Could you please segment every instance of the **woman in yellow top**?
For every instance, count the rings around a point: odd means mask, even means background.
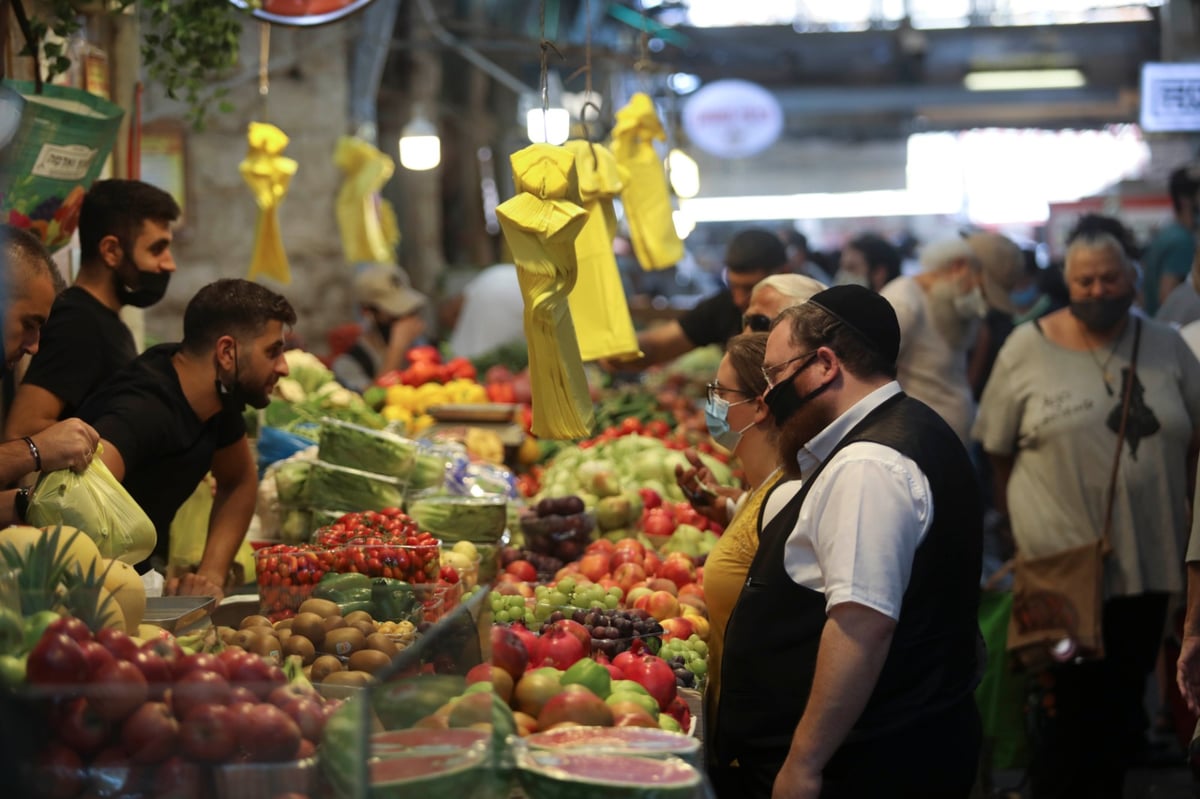
[[[705,730],[713,729],[719,689],[723,638],[726,624],[736,602],[757,548],[759,512],[764,498],[780,478],[779,460],[774,441],[776,430],[762,396],[767,386],[762,370],[767,333],[751,333],[732,338],[717,371],[716,380],[708,386],[706,417],[709,431],[715,441],[735,455],[742,464],[750,489],[735,503],[717,492],[718,487],[708,483],[712,476],[705,470],[691,470],[676,476],[694,504],[704,506],[727,501],[733,505],[730,523],[704,563],[704,589],[710,624],[708,683],[705,700]]]

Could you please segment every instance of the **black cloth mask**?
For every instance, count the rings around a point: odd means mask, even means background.
[[[1091,331],[1103,333],[1113,329],[1127,314],[1132,304],[1133,293],[1115,297],[1107,297],[1084,300],[1071,300],[1070,305],[1070,313]]]
[[[763,398],[774,420],[777,427],[782,428],[789,419],[798,411],[827,388],[830,384],[826,383],[802,396],[797,393],[794,383],[795,378],[813,363],[817,357],[815,352],[812,357],[799,368],[787,379],[774,386]]]
[[[242,385],[240,378],[237,351],[235,346],[234,353],[234,372],[231,387],[225,385],[220,376],[219,367],[217,377],[215,381],[216,388],[222,407],[222,411],[240,414],[248,403],[248,394]]]
[[[149,272],[138,270],[131,260],[127,258],[116,274],[116,292],[119,301],[124,305],[140,308],[150,307],[160,301],[166,293],[171,275],[169,271]]]

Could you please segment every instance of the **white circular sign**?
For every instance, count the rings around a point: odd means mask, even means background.
[[[714,156],[725,158],[739,158],[751,156],[763,151],[776,142],[783,131],[784,119],[782,108],[774,95],[759,85],[741,80],[723,80],[704,85],[689,98],[683,110],[683,126],[692,144]]]

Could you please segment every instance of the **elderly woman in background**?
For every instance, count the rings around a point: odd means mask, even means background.
[[[705,562],[704,585],[710,623],[708,686],[706,693],[706,726],[711,730],[715,721],[725,627],[758,547],[758,523],[762,502],[781,476],[775,441],[776,429],[762,396],[767,386],[762,369],[767,333],[738,335],[730,341],[713,383],[709,384],[706,412],[709,431],[715,441],[735,455],[743,466],[750,489],[737,501],[728,526]],[[705,470],[692,469],[677,475],[681,485],[695,504],[725,501]]]
[[[743,333],[760,332],[768,332],[772,322],[785,308],[807,301],[810,297],[826,288],[824,284],[813,278],[798,274],[773,274],[756,284],[752,291],[746,311],[742,319]]]
[[[1182,589],[1181,560],[1187,528],[1187,493],[1200,414],[1200,365],[1174,330],[1131,313],[1137,273],[1117,238],[1104,233],[1087,233],[1070,243],[1064,273],[1071,305],[1018,327],[1003,345],[982,399],[973,433],[991,458],[996,480],[995,498],[999,511],[1007,513],[1018,552],[1038,558],[1092,541],[1101,535],[1123,397],[1138,326],[1141,330],[1138,361],[1113,507],[1112,552],[1107,561],[1103,626],[1106,657],[1103,661],[1056,666],[1032,683],[1052,695],[1053,715],[1040,723],[1033,737],[1029,776],[1033,797],[1121,797],[1126,769],[1146,727],[1143,701],[1146,679],[1155,662],[1166,615],[1168,594]]]

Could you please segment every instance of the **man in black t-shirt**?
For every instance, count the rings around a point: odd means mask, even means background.
[[[769,275],[783,270],[787,264],[787,255],[783,244],[777,236],[767,230],[751,228],[739,232],[728,243],[725,258],[725,289],[701,301],[679,319],[662,324],[639,333],[637,343],[644,356],[634,361],[606,362],[606,367],[622,371],[634,371],[671,360],[693,349],[711,344],[723,344],[742,331],[742,315],[748,305],[751,292],[756,284]]]
[[[0,225],[0,261],[4,266],[3,295],[3,325],[4,361],[0,368],[0,377],[5,376],[22,356],[38,352],[40,331],[49,313],[56,291],[61,284],[57,269],[41,244],[31,233],[6,225]],[[83,470],[90,462],[99,438],[91,427],[75,418],[52,425],[35,436],[0,442],[0,486],[8,486],[34,471],[68,468]],[[0,526],[22,521],[20,509],[13,506],[19,493],[15,489],[0,491]]]
[[[148,184],[133,180],[108,180],[96,182],[83,198],[79,228],[82,265],[74,285],[58,296],[44,328],[38,353],[33,357],[7,415],[5,431],[8,438],[35,434],[58,420],[72,416],[86,397],[137,355],[133,337],[118,315],[124,305],[145,308],[161,300],[175,267],[170,248],[172,241],[171,226],[181,212],[171,195]]]
[[[278,379],[289,374],[284,354],[284,328],[295,324],[296,314],[286,299],[258,284],[225,278],[200,289],[185,309],[183,342],[149,348],[84,403],[79,415],[94,426],[102,440],[102,459],[155,524],[158,540],[150,560],[139,565],[139,570],[165,566],[168,557],[169,529],[176,512],[209,470],[215,479],[216,489],[203,556],[196,573],[168,586],[168,592],[222,596],[228,570],[253,516],[257,491],[257,471],[245,435],[242,413],[245,405],[264,408]]]

